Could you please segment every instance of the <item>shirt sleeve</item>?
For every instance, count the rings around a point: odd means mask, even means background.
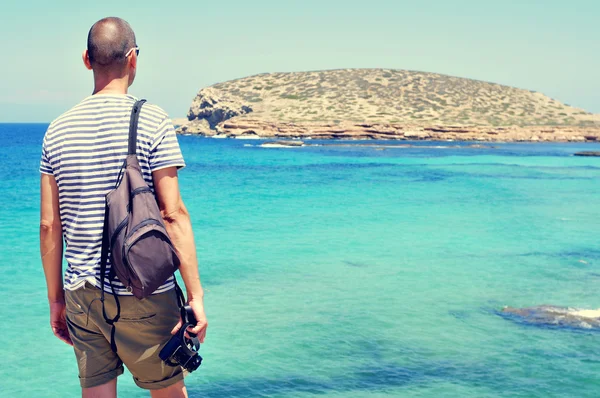
[[[45,137],[43,143],[42,147],[42,151],[39,171],[44,174],[53,175],[54,175],[54,172],[52,166],[50,162],[50,158],[48,152],[46,144],[46,140]]]
[[[174,167],[181,168],[185,167],[185,162],[182,155],[174,128],[171,119],[165,118],[158,128],[156,137],[150,148],[149,164],[151,172],[168,167]]]

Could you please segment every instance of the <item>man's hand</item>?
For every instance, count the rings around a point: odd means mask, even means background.
[[[50,302],[50,324],[53,332],[56,337],[68,344],[72,346],[73,344],[71,340],[66,321],[66,306],[64,300],[60,301]]]
[[[40,248],[42,263],[45,275],[50,309],[50,323],[54,334],[68,344],[72,345],[66,323],[62,268],[63,241],[59,205],[58,186],[53,175],[41,174],[41,206],[40,229]]]
[[[207,319],[204,310],[203,300],[201,299],[197,300],[191,299],[188,303],[192,309],[196,318],[197,322],[196,326],[188,328],[187,331],[188,332],[196,334],[200,342],[200,343],[204,343],[205,338],[208,325]],[[182,326],[182,321],[180,317],[179,321],[170,334],[175,334]]]

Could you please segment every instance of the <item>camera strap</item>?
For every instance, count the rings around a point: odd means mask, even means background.
[[[186,311],[185,306],[186,305],[184,295],[182,290],[177,282],[176,277],[174,281],[176,292],[178,297],[179,309],[182,323],[185,324],[190,323],[190,321]]]

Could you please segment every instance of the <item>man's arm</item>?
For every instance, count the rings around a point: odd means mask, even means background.
[[[189,214],[180,195],[177,172],[177,167],[168,167],[153,172],[154,185],[157,199],[167,231],[181,262],[179,270],[186,288],[188,301],[193,310],[198,322],[196,326],[188,331],[198,334],[199,341],[203,342],[206,334],[207,322],[203,302],[203,291],[200,280],[194,237]],[[181,321],[172,332],[175,333],[181,326]]]
[[[58,189],[54,176],[46,174],[41,174],[41,181],[40,249],[42,262],[46,280],[48,299],[50,307],[50,321],[53,332],[58,338],[64,341],[68,344],[72,345],[66,323],[65,303],[63,286],[62,267],[63,244],[62,237],[62,227],[59,210]]]

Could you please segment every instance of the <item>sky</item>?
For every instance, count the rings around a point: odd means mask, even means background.
[[[174,118],[184,117],[198,90],[216,83],[260,73],[351,68],[390,68],[433,72],[493,82],[541,92],[562,102],[600,114],[600,1],[594,0],[419,0],[368,0],[304,0],[138,1],[2,0],[0,7],[0,122],[49,122],[90,94],[93,88],[92,74],[83,65],[81,58],[91,24],[106,16],[118,16],[128,21],[134,29],[140,50],[136,80],[129,90],[131,94],[158,104]]]

